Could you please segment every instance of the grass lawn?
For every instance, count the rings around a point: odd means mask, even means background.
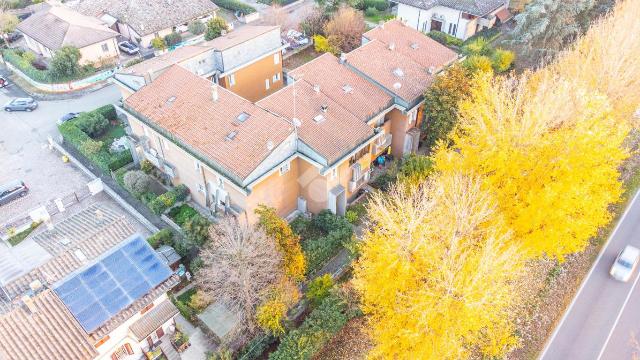
[[[41,224],[39,223],[34,223],[27,229],[21,232],[16,234],[8,239],[8,241],[11,246],[15,246],[21,242],[30,234]]]
[[[365,21],[377,24],[381,21],[386,21],[395,17],[392,13],[384,12],[383,13],[379,13],[375,15],[371,16],[365,16]]]
[[[121,137],[126,135],[125,130],[122,124],[117,124],[119,125],[110,125],[106,132],[97,138],[96,139],[96,140],[101,141],[108,147],[114,140]]]

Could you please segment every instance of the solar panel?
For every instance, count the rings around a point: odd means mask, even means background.
[[[90,334],[105,323],[111,318],[140,298],[171,276],[171,270],[141,236],[135,235],[99,258],[86,267],[62,280],[54,286],[54,290],[83,328]]]

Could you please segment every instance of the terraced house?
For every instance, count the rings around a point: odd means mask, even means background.
[[[338,58],[327,53],[288,74],[290,85],[254,103],[235,94],[179,65],[173,65],[154,80],[127,98],[122,109],[127,115],[138,154],[160,168],[176,183],[186,184],[192,191],[192,197],[197,203],[214,211],[246,216],[251,220],[256,219],[253,211],[259,203],[276,208],[282,217],[297,212],[318,212],[326,208],[343,215],[348,202],[369,179],[371,163],[380,155],[390,153],[399,158],[417,150],[422,109],[422,93],[444,67],[457,59],[457,54],[398,21],[391,21],[364,34],[364,46]]]
[[[284,83],[282,76],[282,44],[279,26],[255,26],[247,25],[212,40],[192,45],[185,46],[121,70],[114,76],[120,87],[124,98],[151,82],[174,64],[178,64],[197,75],[210,79],[225,88],[251,101],[256,101],[274,92],[283,87]]]
[[[141,359],[145,351],[158,348],[168,356],[176,355],[168,338],[175,328],[174,317],[178,312],[165,293],[178,283],[178,278],[125,218],[109,209],[99,205],[93,205],[10,249],[10,254],[0,254],[0,360],[79,360],[102,359]]]

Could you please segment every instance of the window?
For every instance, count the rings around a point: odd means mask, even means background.
[[[275,53],[277,54],[274,54],[274,64],[279,64],[280,60],[280,58],[279,53]]]
[[[413,111],[409,113],[409,125],[413,125],[415,123],[417,116],[417,111]]]
[[[195,165],[195,169],[198,171],[200,171],[201,167],[201,165],[199,161],[195,161],[194,163]]]
[[[281,77],[281,75],[282,74],[278,73],[274,75],[272,81],[274,83],[278,81],[280,81]]]
[[[102,43],[102,48],[103,52],[108,52],[109,50],[109,48],[108,43],[104,43],[103,45]]]
[[[236,74],[230,74],[229,77],[229,85],[230,87],[235,85],[236,84],[235,75]]]
[[[198,184],[198,191],[204,193],[205,193],[205,188],[202,184]]]
[[[279,170],[281,176],[282,175],[283,175],[290,171],[290,162],[287,162],[281,166]]]
[[[475,16],[467,13],[462,13],[462,18],[467,20],[471,20],[475,18]]]
[[[330,179],[332,180],[336,179],[337,175],[337,168],[333,168],[330,173]]]
[[[456,35],[457,25],[452,23],[450,24],[449,25],[449,34],[454,36]]]
[[[370,149],[369,145],[367,145],[354,154],[349,160],[349,165],[353,165],[354,164],[361,158],[365,155],[369,153]]]
[[[266,90],[270,89],[270,83],[269,79],[265,79],[265,88]]]

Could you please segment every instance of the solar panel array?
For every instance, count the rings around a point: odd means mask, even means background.
[[[171,269],[164,263],[144,239],[138,235],[126,241],[111,252],[99,259],[93,264],[79,272],[72,275],[56,285],[54,290],[73,315],[87,332],[91,333],[105,323],[112,317],[170,277],[172,273]]]

